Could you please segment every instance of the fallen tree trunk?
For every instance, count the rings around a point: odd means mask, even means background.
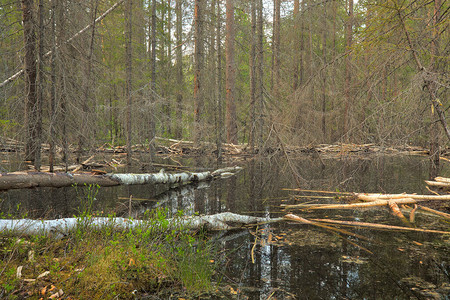
[[[269,218],[241,215],[229,212],[212,215],[200,216],[193,216],[181,218],[168,219],[166,224],[167,228],[173,228],[198,229],[203,228],[209,230],[228,230],[237,229],[247,225],[262,223],[268,223],[279,222],[283,220],[292,221],[309,225],[313,225],[355,236],[356,234],[337,228],[332,228],[320,222],[338,225],[362,227],[366,227],[376,229],[410,231],[430,233],[450,234],[450,232],[443,231],[404,227],[372,223],[351,221],[344,221],[325,219],[316,219],[308,220],[292,214],[288,214],[281,218]],[[90,218],[68,218],[51,220],[11,219],[0,219],[0,234],[6,234],[21,235],[52,234],[57,238],[64,236],[74,229],[78,226],[95,228],[108,227],[112,227],[118,230],[130,229],[153,224],[145,220],[139,220],[117,217],[94,217]]]
[[[195,182],[214,179],[223,176],[229,176],[231,172],[235,172],[243,169],[236,166],[222,169],[211,172],[205,172],[195,173],[185,172],[173,174],[166,173],[162,171],[158,173],[140,174],[112,174],[96,175],[84,173],[79,174],[73,173],[49,173],[37,172],[33,173],[19,172],[0,174],[0,190],[42,187],[68,187],[74,185],[96,185],[103,186],[132,185],[147,184],[151,183],[156,184],[169,184]]]
[[[383,199],[398,199],[409,198],[417,200],[450,200],[450,195],[428,195],[406,194],[386,194],[366,193],[357,193],[353,194],[360,200],[367,201],[373,201]]]
[[[328,204],[314,205],[306,206],[302,204],[288,205],[282,205],[282,207],[287,208],[302,208],[311,210],[328,209],[349,209],[368,208],[378,206],[384,206],[389,205],[393,203],[400,204],[416,204],[418,201],[410,198],[403,198],[399,199],[381,199],[368,202],[361,203],[341,204]]]
[[[29,219],[5,220],[0,220],[0,232],[4,233],[11,232],[17,235],[53,234],[57,237],[66,235],[69,231],[74,229],[77,225],[88,226],[96,228],[107,226],[111,226],[117,229],[131,229],[148,224],[148,221],[116,217],[117,218],[97,217],[91,218],[69,218],[50,220],[33,220]],[[167,227],[193,229],[205,228],[208,230],[227,230],[239,228],[245,225],[266,222],[276,222],[282,220],[282,218],[273,219],[235,214],[228,212],[213,215],[199,216],[194,216],[182,218],[168,219]]]
[[[450,182],[444,181],[437,181],[439,180],[434,181],[430,181],[426,180],[427,185],[434,187],[445,188],[450,188]]]

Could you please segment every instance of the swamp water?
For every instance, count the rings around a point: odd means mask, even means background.
[[[426,233],[413,233],[345,228],[349,231],[360,236],[349,236],[313,226],[283,222],[263,225],[249,229],[218,234],[214,236],[221,258],[217,263],[217,279],[229,291],[224,297],[232,297],[236,299],[450,299],[450,236]],[[173,188],[150,185],[100,188],[92,209],[106,215],[113,213],[119,216],[131,216],[138,219],[147,210],[163,206],[173,213],[181,210],[186,214],[212,214],[229,211],[237,213],[268,217],[280,217],[289,212],[307,218],[326,218],[338,220],[350,220],[402,226],[404,225],[384,207],[355,211],[333,210],[315,211],[283,210],[283,204],[316,203],[337,203],[333,198],[314,198],[312,193],[283,190],[297,187],[290,165],[281,157],[274,157],[262,161],[254,160],[239,163],[244,169],[236,176],[211,182]],[[378,156],[325,159],[309,156],[304,156],[291,161],[295,166],[301,178],[302,189],[329,191],[401,193],[427,193],[424,180],[429,178],[429,162],[425,157],[405,156]],[[27,215],[32,218],[53,218],[70,217],[82,210],[79,199],[94,191],[84,188],[42,188],[29,190],[11,190],[0,194],[0,206],[2,217]],[[421,228],[448,230],[449,222],[426,214],[416,214],[416,224]],[[213,162],[192,160],[182,162],[186,165],[218,168]],[[444,163],[439,175],[448,177],[450,173],[449,165]],[[155,172],[142,168],[134,172]]]

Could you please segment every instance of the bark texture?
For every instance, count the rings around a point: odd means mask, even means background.
[[[0,231],[12,231],[17,232],[22,235],[47,234],[53,234],[59,237],[63,236],[78,225],[88,225],[93,227],[112,226],[118,229],[131,229],[140,226],[145,226],[145,221],[123,218],[114,218],[98,217],[86,220],[79,218],[70,218],[50,220],[33,220],[29,219],[9,220],[0,220]],[[260,222],[272,222],[282,220],[281,218],[277,219],[272,219],[235,214],[228,212],[213,215],[199,216],[194,216],[178,219],[169,219],[169,226],[176,228],[182,227],[192,229],[204,228],[208,230],[228,230],[238,228],[248,224],[252,224]]]
[[[195,173],[185,172],[173,174],[165,173],[163,170],[158,173],[138,174],[110,174],[100,175],[82,174],[60,173],[45,173],[41,172],[33,173],[27,173],[23,172],[0,174],[0,190],[42,187],[68,187],[74,185],[87,185],[96,184],[102,186],[133,185],[146,184],[165,184],[184,183],[211,180],[218,177],[230,175],[230,172],[235,172],[243,169],[236,166],[217,170],[212,172],[205,172]]]

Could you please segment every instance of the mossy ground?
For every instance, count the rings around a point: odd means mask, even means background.
[[[50,236],[18,237],[14,235],[2,236],[0,242],[0,298],[15,299],[31,298],[36,299],[53,297],[53,299],[132,299],[173,293],[190,296],[211,292],[214,288],[211,279],[214,272],[213,258],[214,252],[203,235],[178,228],[168,228],[162,213],[155,213],[146,224],[132,230],[119,230],[113,227],[93,228],[89,226],[89,217],[82,218],[78,227],[60,240]]]

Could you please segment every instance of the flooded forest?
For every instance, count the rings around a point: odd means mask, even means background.
[[[165,0],[0,0],[0,299],[450,299],[450,130],[447,124],[450,94],[450,3],[446,0],[415,1],[411,0]]]

